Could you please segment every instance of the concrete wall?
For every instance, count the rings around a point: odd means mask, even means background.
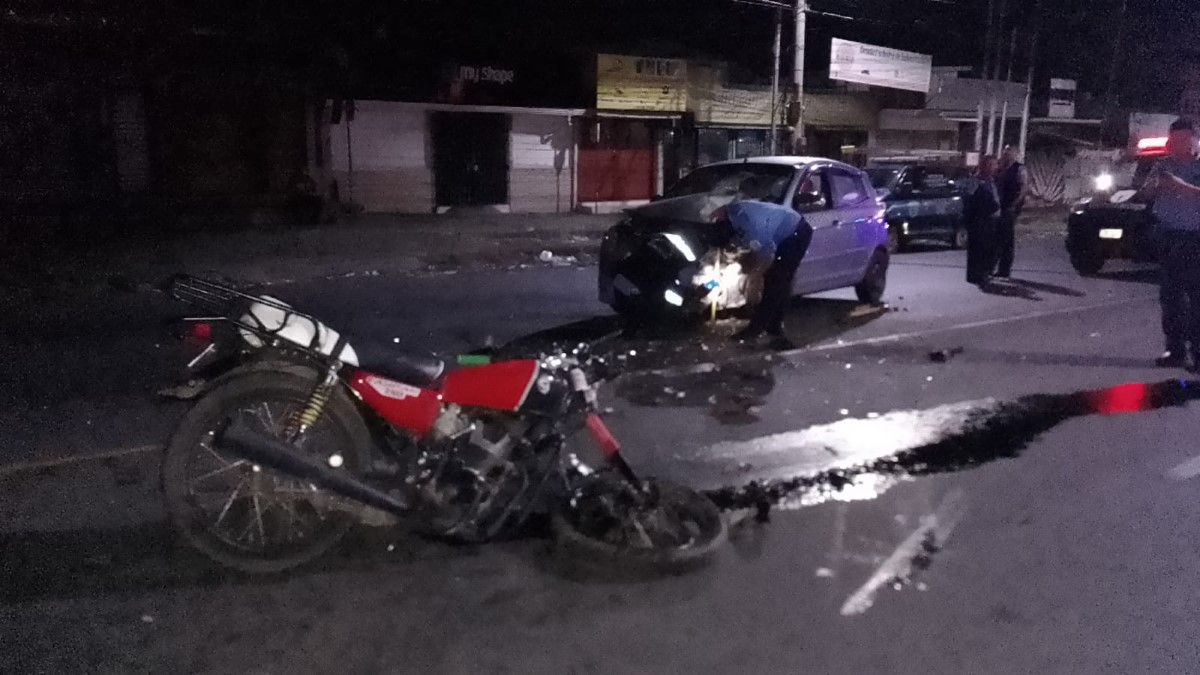
[[[568,118],[545,115],[512,114],[511,122],[509,192],[511,211],[516,212],[563,212],[571,210],[573,199],[574,151],[574,132]]]
[[[433,174],[426,111],[395,103],[375,101],[359,101],[354,121],[343,120],[330,128],[331,164],[341,200],[360,204],[367,212],[391,212],[428,213],[434,209]],[[351,153],[347,152],[347,124],[349,124]],[[352,158],[353,176],[348,172]]]

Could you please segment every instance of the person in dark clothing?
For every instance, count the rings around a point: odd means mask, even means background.
[[[1171,125],[1166,148],[1167,156],[1156,165],[1147,179],[1143,191],[1154,199],[1153,211],[1158,224],[1157,231],[1160,267],[1160,301],[1162,309],[1162,327],[1167,349],[1155,362],[1160,367],[1187,367],[1195,373],[1200,367],[1200,186],[1200,164],[1195,157],[1196,137],[1193,125],[1189,120],[1181,119]]]
[[[996,277],[1009,279],[1014,261],[1016,224],[1024,204],[1026,193],[1026,174],[1024,166],[1018,159],[1017,150],[1010,145],[1004,149],[999,164],[999,174],[996,181],[1000,205],[1000,210],[995,241],[995,253],[997,258]]]
[[[964,201],[964,220],[968,232],[967,263],[966,276],[969,283],[982,286],[988,282],[995,265],[995,244],[997,225],[1001,209],[1000,199],[995,182],[996,160],[994,156],[989,155],[981,158],[976,177]]]
[[[752,251],[755,269],[764,269],[762,297],[748,326],[736,335],[736,339],[746,341],[759,339],[764,332],[773,337],[780,346],[786,339],[783,335],[782,322],[787,305],[792,297],[792,287],[794,276],[812,240],[813,230],[800,214],[791,208],[768,202],[746,200],[733,203],[725,207],[720,218],[727,221],[740,241]]]

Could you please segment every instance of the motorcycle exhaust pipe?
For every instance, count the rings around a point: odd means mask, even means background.
[[[384,492],[364,482],[346,471],[336,469],[312,457],[301,454],[292,446],[269,435],[247,428],[244,423],[234,421],[226,426],[217,436],[216,440],[219,446],[243,458],[282,473],[307,481],[345,498],[400,516],[410,514],[412,506],[403,499]]]

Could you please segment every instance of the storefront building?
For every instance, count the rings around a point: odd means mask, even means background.
[[[533,66],[503,63],[457,62],[441,65],[436,88],[423,102],[375,100],[354,102],[354,114],[330,117],[329,140],[333,180],[338,198],[370,212],[437,213],[466,209],[532,213],[567,212],[578,199],[576,129],[585,109],[541,105],[557,78]]]

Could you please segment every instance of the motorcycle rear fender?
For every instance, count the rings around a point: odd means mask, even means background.
[[[212,376],[205,377],[203,372],[197,372],[199,381],[187,396],[170,396],[187,400],[197,399],[232,380],[252,372],[264,370],[288,373],[312,380],[315,385],[319,376],[317,371],[314,367],[270,356],[253,353],[240,358],[230,357],[213,364]]]

